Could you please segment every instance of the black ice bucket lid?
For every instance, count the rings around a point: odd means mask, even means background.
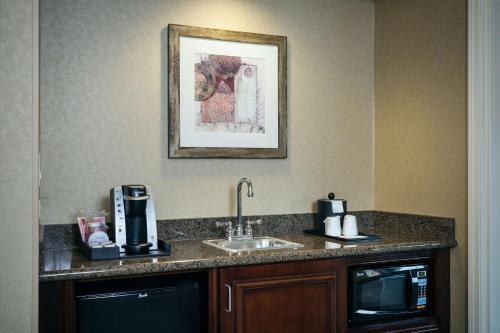
[[[335,199],[335,193],[328,193],[328,199],[321,199],[317,200],[318,208],[318,215],[334,216],[336,214],[345,214],[347,211],[347,201],[344,199]]]

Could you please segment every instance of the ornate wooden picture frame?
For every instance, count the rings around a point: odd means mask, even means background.
[[[169,125],[169,158],[259,158],[287,158],[287,37],[176,25],[168,25]]]

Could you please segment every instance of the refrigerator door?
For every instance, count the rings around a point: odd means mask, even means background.
[[[101,333],[118,332],[122,333],[159,332],[168,333],[172,332],[199,333],[199,288],[195,282],[188,281],[170,287],[122,292],[79,296],[77,302],[77,318],[79,333]]]

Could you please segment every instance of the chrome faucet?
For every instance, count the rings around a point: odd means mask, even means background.
[[[249,197],[253,197],[254,193],[253,191],[253,187],[251,182],[250,179],[246,178],[242,178],[238,183],[237,190],[237,218],[236,225],[235,236],[242,236],[243,234],[243,230],[242,209],[242,203],[241,194],[242,186],[245,182],[247,185],[247,190],[248,188],[247,196]]]
[[[247,225],[244,233],[243,226],[242,209],[242,205],[241,194],[242,186],[245,182],[247,185],[247,197],[253,197],[254,193],[252,184],[249,178],[243,178],[238,182],[237,191],[237,212],[236,225],[234,229],[231,222],[216,222],[216,226],[219,227],[226,226],[226,240],[231,241],[234,239],[253,239],[253,234],[252,225],[257,224],[261,224],[261,220],[259,219],[255,221],[247,221]]]

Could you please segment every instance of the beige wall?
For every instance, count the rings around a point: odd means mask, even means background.
[[[489,244],[490,248],[489,267],[490,313],[490,328],[491,332],[500,332],[500,296],[500,287],[498,284],[500,273],[500,259],[496,256],[500,251],[500,244],[498,241],[498,235],[500,235],[500,208],[499,201],[500,203],[500,94],[500,39],[497,37],[500,36],[500,1],[491,1],[491,8],[490,56],[491,80],[491,102],[491,116],[490,131],[491,138],[490,155],[490,187],[491,194],[490,203],[490,237]]]
[[[375,209],[382,210],[456,217],[456,236],[460,246],[452,250],[451,274],[452,332],[466,332],[466,248],[467,167],[466,95],[466,0],[425,1],[407,0],[376,0],[375,5],[375,185],[374,189]]]
[[[240,177],[247,176],[253,181],[256,195],[251,199],[244,198],[244,214],[294,213],[311,212],[314,201],[332,191],[349,200],[350,209],[372,209],[373,202],[373,1],[294,0],[268,1],[163,1],[77,1],[41,0],[41,151],[42,155],[41,220],[45,224],[73,222],[79,207],[99,207],[107,205],[109,187],[128,183],[152,184],[158,219],[173,218],[235,215],[235,186]],[[283,35],[288,36],[288,145],[288,158],[283,160],[167,160],[166,26],[170,23]]]
[[[33,179],[32,175],[34,166],[33,149],[33,136],[38,132],[33,130],[33,88],[32,83],[33,67],[33,35],[32,28],[33,4],[31,0],[0,0],[0,148],[0,243],[3,247],[0,251],[0,332],[30,332],[32,325],[32,312],[37,310],[32,308],[33,294],[37,287],[32,284],[33,275],[37,276],[37,271],[32,269],[33,250],[37,253],[38,247],[33,248]]]

